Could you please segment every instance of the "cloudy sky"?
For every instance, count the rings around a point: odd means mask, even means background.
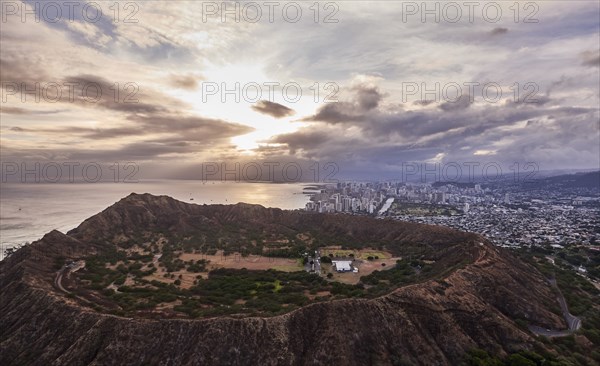
[[[70,9],[66,2],[1,1],[1,149],[3,162],[135,162],[147,177],[194,177],[197,167],[206,162],[268,162],[337,163],[341,177],[373,177],[394,175],[408,162],[434,163],[496,162],[505,168],[516,162],[534,162],[542,169],[598,169],[600,165],[600,58],[599,1],[477,2],[475,6],[445,6],[446,2],[428,2],[428,14],[419,2],[284,2],[226,3],[193,1],[83,2]]]

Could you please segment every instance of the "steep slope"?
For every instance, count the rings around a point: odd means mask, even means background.
[[[268,209],[256,205],[208,206],[189,205],[169,198],[146,195],[131,195],[83,223],[67,235],[53,231],[37,242],[20,250],[0,264],[1,315],[0,364],[63,365],[67,364],[190,365],[309,365],[320,364],[357,365],[373,364],[390,365],[406,362],[425,365],[455,365],[467,350],[478,346],[498,355],[531,346],[535,342],[532,335],[515,324],[517,318],[548,328],[565,328],[564,322],[551,308],[556,306],[553,293],[540,274],[476,235],[430,226],[338,215],[324,215]],[[58,290],[54,283],[57,271],[65,259],[83,258],[115,246],[139,231],[182,233],[201,232],[207,226],[222,228],[232,224],[241,230],[258,228],[262,233],[311,230],[316,233],[357,240],[376,240],[393,252],[402,253],[405,247],[425,247],[448,269],[440,277],[401,288],[376,299],[345,299],[313,304],[280,316],[270,317],[153,320],[140,318],[125,318],[97,312]]]

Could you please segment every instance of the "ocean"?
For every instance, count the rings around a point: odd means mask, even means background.
[[[183,180],[154,180],[135,183],[45,183],[35,184],[5,183],[0,187],[0,237],[1,259],[6,248],[40,239],[44,234],[54,229],[64,233],[76,227],[87,218],[101,211],[131,193],[150,193],[156,195],[166,195],[185,202],[199,204],[233,204],[242,202],[286,209],[299,209],[304,207],[309,198],[302,190],[309,184],[301,183],[279,184],[265,183],[207,182]]]

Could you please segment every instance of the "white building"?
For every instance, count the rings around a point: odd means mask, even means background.
[[[335,261],[335,260],[331,262],[335,265],[337,273],[338,272],[347,272],[352,271],[352,261]]]

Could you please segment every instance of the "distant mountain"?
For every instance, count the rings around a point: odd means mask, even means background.
[[[594,171],[596,172],[579,173],[563,175],[554,176],[536,180],[526,183],[526,186],[531,187],[549,187],[572,188],[581,188],[596,189],[600,190],[600,171]]]
[[[439,182],[434,182],[431,187],[438,188],[447,185],[453,185],[457,187],[465,189],[466,188],[474,188],[476,184],[476,183],[457,182],[441,181],[437,181]]]
[[[515,181],[515,177],[511,174],[507,174],[497,181],[482,180],[477,182],[439,181],[432,183],[433,188],[438,188],[447,185],[452,185],[461,188],[473,188],[476,184],[480,184],[484,187],[491,186],[516,185],[525,189],[550,189],[554,188],[567,189],[577,189],[581,188],[595,190],[600,190],[600,170],[593,172],[583,172],[568,174],[545,176],[540,173],[536,173],[529,178],[525,177],[526,173],[522,173],[523,177],[519,177],[520,181]],[[544,174],[551,174],[546,172]]]
[[[132,194],[86,221],[66,235],[54,230],[36,242],[19,250],[0,264],[0,364],[65,365],[111,364],[136,365],[389,365],[409,364],[430,365],[457,365],[469,349],[481,348],[499,357],[518,350],[544,346],[521,323],[556,329],[566,328],[552,289],[540,273],[478,235],[439,227],[345,215],[318,214],[265,208],[257,205],[194,205],[161,196]],[[141,316],[117,316],[106,312],[101,293],[90,292],[85,300],[63,291],[60,278],[65,263],[86,259],[91,266],[92,258],[119,250],[146,245],[140,237],[148,238],[157,233],[175,243],[194,236],[197,243],[217,241],[222,249],[257,250],[256,240],[249,240],[251,235],[273,238],[310,235],[322,245],[345,243],[353,247],[364,245],[379,246],[397,256],[406,256],[420,247],[421,259],[431,265],[433,275],[374,298],[342,298],[314,303],[278,316],[220,316],[204,319],[154,319]]]

